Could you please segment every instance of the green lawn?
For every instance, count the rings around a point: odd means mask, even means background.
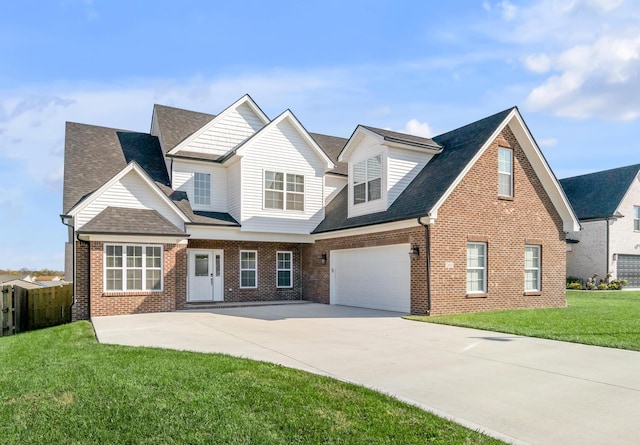
[[[368,389],[280,366],[219,355],[146,348],[123,347],[97,344],[90,323],[80,322],[0,339],[0,443],[5,444],[66,444],[89,443],[164,444],[173,443],[246,444],[496,444],[500,442]]]
[[[546,309],[514,310],[428,317],[408,316],[407,319],[474,328],[480,329],[594,345],[640,351],[640,292],[632,291],[567,291],[567,308]]]

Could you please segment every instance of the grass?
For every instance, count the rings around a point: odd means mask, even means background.
[[[0,338],[0,434],[2,444],[73,444],[84,443],[169,444],[174,443],[243,444],[497,444],[501,442],[371,390],[331,379],[275,365],[219,355],[98,344],[88,321]]]
[[[474,328],[493,331],[586,344],[640,351],[640,291],[567,291],[568,308],[513,310],[428,317],[420,316],[408,316],[407,319]]]

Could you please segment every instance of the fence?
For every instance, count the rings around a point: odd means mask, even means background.
[[[64,285],[30,289],[26,289],[16,285],[1,286],[0,312],[2,316],[2,327],[0,336],[11,335],[20,332],[63,324],[71,321],[70,310],[73,287],[70,283]]]

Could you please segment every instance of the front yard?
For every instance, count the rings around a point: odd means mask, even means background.
[[[640,351],[640,291],[567,291],[568,308],[519,310],[514,310],[428,317],[416,316],[407,316],[406,319],[474,328],[507,333],[579,343]]]
[[[178,443],[199,444],[493,444],[503,443],[381,394],[358,386],[276,365],[218,355],[98,344],[89,322],[79,322],[53,328],[0,338],[0,436],[2,444],[67,444],[88,443],[165,444]]]

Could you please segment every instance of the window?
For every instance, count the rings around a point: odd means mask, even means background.
[[[299,175],[279,172],[265,171],[264,190],[264,207],[270,209],[304,211],[304,175]]]
[[[105,280],[104,287],[106,291],[162,291],[162,246],[126,245],[105,245]]]
[[[525,291],[540,291],[540,246],[525,246]]]
[[[257,288],[257,251],[240,251],[240,288]]]
[[[209,206],[211,203],[211,175],[207,173],[194,173],[194,205]]]
[[[277,288],[292,288],[292,252],[277,252]]]
[[[486,243],[467,243],[467,293],[486,293]]]
[[[636,231],[640,231],[640,206],[634,206],[634,230]]]
[[[353,169],[353,200],[354,205],[382,198],[381,197],[382,159],[381,154],[354,164]]]
[[[499,148],[498,179],[498,194],[502,196],[513,197],[513,163],[512,161],[513,153],[511,149],[503,148]]]

